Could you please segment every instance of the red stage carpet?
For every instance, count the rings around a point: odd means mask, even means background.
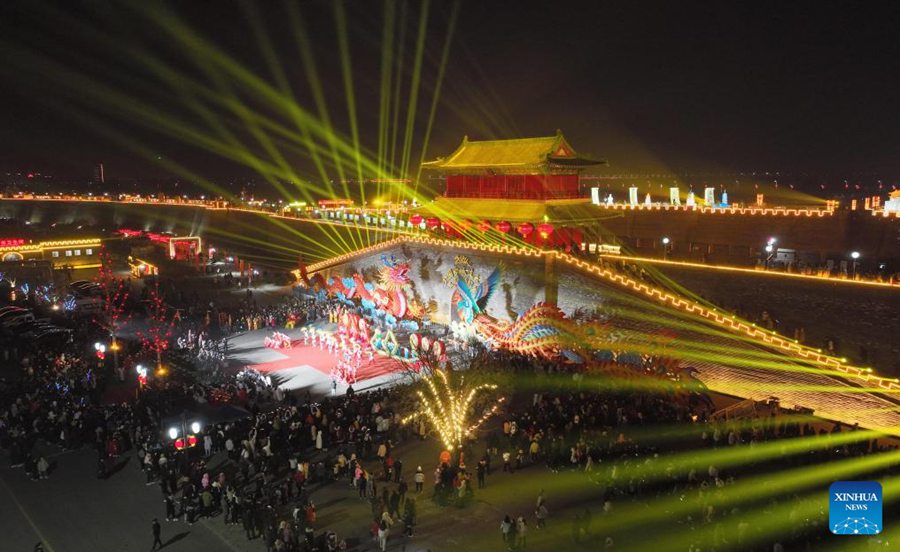
[[[337,364],[340,357],[333,355],[325,349],[310,345],[303,345],[301,341],[295,341],[292,349],[274,349],[273,351],[284,357],[283,359],[260,364],[250,365],[248,367],[267,374],[275,373],[284,370],[307,366],[314,368],[325,376],[330,376],[332,370]],[[376,377],[390,374],[401,369],[399,361],[376,355],[372,361],[368,362],[365,356],[361,365],[357,372],[357,380],[361,382]]]

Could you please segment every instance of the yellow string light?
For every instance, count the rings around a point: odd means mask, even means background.
[[[435,370],[434,375],[424,378],[427,392],[416,391],[421,403],[421,411],[406,417],[401,421],[404,425],[423,413],[437,433],[447,450],[454,450],[462,444],[467,436],[485,421],[488,416],[483,416],[473,424],[469,422],[469,412],[472,403],[478,394],[483,391],[497,389],[497,384],[481,384],[474,387],[466,387],[464,376],[461,376],[458,386],[453,384],[444,370]],[[504,399],[500,398],[488,412],[494,414]]]

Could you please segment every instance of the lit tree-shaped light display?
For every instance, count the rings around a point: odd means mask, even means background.
[[[424,388],[417,391],[417,395],[421,403],[421,411],[404,419],[405,424],[423,413],[439,436],[447,450],[453,451],[459,448],[465,440],[488,416],[496,411],[502,398],[493,405],[482,418],[474,421],[470,411],[479,392],[497,389],[497,384],[481,384],[474,386],[466,386],[464,375],[458,375],[458,382],[452,382],[455,377],[441,369],[436,369],[430,377],[423,378]]]
[[[117,341],[119,329],[127,323],[130,316],[128,309],[128,303],[130,292],[130,286],[125,279],[117,278],[113,271],[111,257],[105,249],[101,249],[99,257],[101,264],[98,274],[95,279],[101,290],[101,308],[95,321],[100,326],[109,334],[111,341],[110,348],[113,352],[114,366],[118,368],[118,352],[119,346]]]
[[[158,372],[163,372],[162,357],[163,352],[168,349],[174,326],[174,317],[169,314],[169,309],[159,291],[158,284],[150,290],[147,301],[147,312],[146,329],[137,332],[144,350],[155,355],[157,360],[157,368]]]

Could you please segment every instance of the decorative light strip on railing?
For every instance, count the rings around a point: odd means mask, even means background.
[[[268,211],[243,208],[228,208],[227,211],[233,211],[264,215],[273,218],[284,220],[288,220],[301,221],[305,223],[309,223],[347,228],[354,228],[363,229],[369,232],[384,232],[402,235],[414,235],[414,231],[407,229],[402,229],[396,228],[386,225],[364,224],[357,224],[353,222],[323,219],[281,215]],[[223,209],[209,209],[212,210],[225,210]]]
[[[447,247],[493,253],[507,254],[517,256],[540,257],[546,252],[532,248],[525,248],[508,244],[500,245],[447,240],[436,238],[413,235],[406,235],[401,237],[397,237],[328,259],[307,265],[307,273],[312,273],[370,254],[411,242],[442,247]]]
[[[875,382],[880,387],[891,390],[900,390],[900,385],[896,379],[873,375],[871,368],[860,368],[846,364],[845,359],[837,359],[821,353],[821,351],[804,346],[794,340],[786,338],[775,332],[770,332],[728,315],[721,314],[715,309],[706,308],[699,304],[635,280],[608,268],[601,267],[570,255],[557,252],[548,252],[556,255],[570,265],[625,287],[663,303],[689,313],[696,314],[714,322],[720,326],[735,332],[742,333],[769,346],[773,346],[794,355],[867,382]]]
[[[723,265],[717,265],[676,260],[614,254],[608,254],[600,253],[601,257],[622,261],[629,261],[637,263],[646,263],[717,271],[740,272],[763,276],[768,276],[807,279],[831,283],[837,283],[883,287],[900,289],[900,282],[895,283],[874,280],[843,278],[835,276],[827,276],[811,274],[806,274]]]
[[[213,210],[225,209],[221,205],[226,202],[211,200],[175,199],[157,199],[153,198],[127,199],[123,200],[102,196],[55,197],[23,195],[23,196],[0,197],[1,201],[33,201],[66,202],[108,203],[125,204],[152,205],[165,205],[178,206],[201,207]]]
[[[762,207],[758,206],[736,207],[718,207],[675,205],[658,203],[649,205],[642,203],[635,204],[621,203],[605,204],[607,203],[594,204],[600,208],[627,211],[669,211],[692,212],[704,214],[736,214],[740,215],[826,217],[835,214],[835,208],[789,207]],[[210,210],[241,210],[277,216],[277,212],[268,210],[239,208],[232,206],[225,201],[185,199],[163,199],[149,198],[115,199],[103,196],[71,197],[26,196],[1,197],[0,200],[70,202],[75,201],[97,203],[112,203],[146,205],[163,205],[200,207]],[[873,216],[895,216],[896,213],[872,210]]]
[[[878,210],[870,210],[872,216],[876,216],[886,218],[896,218],[900,219],[900,211],[891,211],[883,209]]]
[[[817,208],[759,207],[709,207],[663,204],[629,204],[617,203],[609,204],[601,203],[595,205],[601,208],[613,210],[638,211],[669,211],[692,212],[704,214],[729,214],[771,216],[791,216],[822,217],[834,215],[835,210],[828,208]]]
[[[409,240],[399,237],[397,237],[362,248],[358,250],[333,257],[314,263],[307,265],[306,268],[308,273],[314,273],[336,265],[348,262],[353,259],[368,255],[379,251],[400,245]]]
[[[291,216],[280,214],[274,211],[230,206],[226,203],[221,201],[199,200],[158,200],[154,199],[140,200],[119,200],[100,196],[89,198],[61,198],[39,197],[0,197],[0,201],[6,200],[21,201],[77,202],[143,205],[156,205],[200,208],[211,211],[229,211],[249,213],[284,220],[292,220],[324,225],[365,229],[370,231],[374,230],[399,234],[412,234],[413,230],[396,228],[389,225],[367,224],[362,224],[349,221],[332,220],[309,217]]]
[[[770,332],[729,315],[722,314],[716,309],[707,308],[697,303],[631,278],[609,268],[599,266],[574,256],[556,251],[507,245],[453,241],[421,236],[405,236],[391,239],[353,252],[312,264],[307,267],[308,272],[315,272],[356,258],[411,242],[426,245],[529,257],[553,256],[568,265],[682,311],[703,317],[730,331],[743,334],[767,346],[779,349],[789,354],[869,383],[874,383],[886,390],[900,390],[898,380],[874,375],[871,368],[863,368],[847,365],[845,359],[839,359],[823,354],[818,350],[802,345],[775,332]]]
[[[13,251],[17,252],[22,251],[35,251],[50,248],[85,246],[95,246],[99,247],[101,244],[101,240],[96,238],[80,239],[48,241],[29,243],[24,243],[16,245],[0,246],[0,252]]]

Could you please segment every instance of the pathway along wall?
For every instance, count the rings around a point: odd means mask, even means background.
[[[603,210],[604,217],[598,221],[604,240],[617,240],[639,254],[662,256],[662,237],[669,237],[671,255],[676,258],[706,259],[712,262],[751,265],[756,262],[770,237],[778,238],[777,247],[796,251],[799,256],[811,262],[820,262],[828,259],[847,260],[850,251],[862,251],[864,263],[886,262],[893,271],[900,271],[900,217],[874,217],[867,211],[839,211],[823,216],[738,215],[723,213],[715,214],[681,210],[627,210]]]
[[[698,269],[686,269],[668,266],[660,268],[663,274],[695,293],[729,311],[738,313],[750,320],[756,320],[765,309],[779,322],[778,332],[792,338],[796,328],[803,327],[806,337],[805,342],[808,346],[825,348],[825,341],[830,338],[836,342],[838,356],[845,356],[856,365],[874,367],[878,373],[900,378],[900,309],[900,290],[893,288],[881,288],[808,280],[796,280],[747,274],[714,272]]]

